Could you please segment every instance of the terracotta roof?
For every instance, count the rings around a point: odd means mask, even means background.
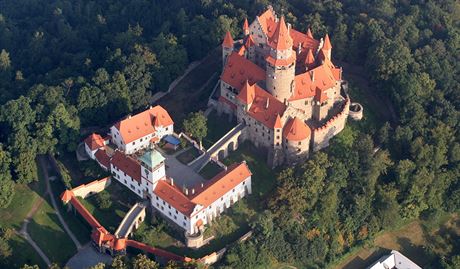
[[[261,88],[257,85],[255,85],[255,97],[251,106],[248,113],[251,117],[268,127],[272,130],[275,124],[277,115],[282,115],[286,109],[286,105],[285,105],[269,93]]]
[[[204,190],[196,194],[192,199],[193,203],[201,205],[206,208],[210,205],[215,201],[220,198],[225,194],[230,191],[247,178],[252,174],[245,162],[237,164],[233,164],[228,167],[226,171],[223,171],[207,182],[204,187]]]
[[[236,110],[237,107],[236,104],[233,103],[226,98],[222,96],[219,96],[218,101],[226,104],[230,106],[229,107],[233,110]]]
[[[276,24],[274,16],[273,11],[269,9],[266,10],[266,11],[259,16],[257,16],[257,19],[261,25],[263,32],[267,34],[267,36],[271,37],[273,33],[276,26]]]
[[[247,79],[251,85],[259,81],[265,80],[265,70],[261,68],[254,63],[242,56],[237,53],[233,52],[228,58],[223,72],[220,78],[225,82],[239,91],[243,86]]]
[[[115,126],[119,131],[125,144],[129,143],[147,135],[155,132],[155,127],[166,126],[172,125],[174,123],[166,110],[162,106],[157,105],[133,116],[127,118],[116,123]]]
[[[324,103],[328,98],[326,92],[327,91],[323,91],[318,88],[316,88],[315,100],[321,102],[319,103]]]
[[[141,167],[138,161],[132,158],[117,150],[114,155],[113,155],[111,160],[111,164],[116,167],[129,176],[140,183],[141,181]]]
[[[126,243],[127,239],[125,238],[115,238],[114,241],[114,247],[113,245],[114,250],[118,251],[126,249]]]
[[[102,228],[103,231],[106,231],[105,230],[102,226],[86,208],[82,205],[78,199],[73,196],[72,197],[70,200],[70,201],[73,206],[88,223],[91,227],[96,228]]]
[[[293,40],[286,25],[284,18],[284,16],[282,16],[278,23],[275,31],[269,40],[269,46],[277,50],[284,50],[291,49],[293,45]]]
[[[247,104],[251,104],[253,101],[255,97],[255,87],[254,85],[250,85],[248,81],[247,80],[245,84],[243,87],[240,91],[241,92],[237,95],[237,99],[241,101],[242,103]]]
[[[247,18],[245,18],[243,25],[243,30],[245,31],[249,29],[249,26]]]
[[[282,126],[281,120],[279,115],[277,113],[277,115],[273,129],[274,128],[278,129],[283,127]]]
[[[168,260],[174,260],[184,262],[189,262],[193,259],[186,257],[180,256],[176,254],[158,248],[152,247],[143,243],[127,239],[126,244],[127,246],[139,249],[155,255],[155,256],[159,256],[167,259]]]
[[[61,195],[61,201],[65,202],[63,203],[68,203],[74,195],[72,191],[70,190],[65,190]]]
[[[292,141],[299,141],[304,140],[310,137],[311,131],[309,127],[302,121],[296,117],[294,118],[289,120],[286,125],[283,131],[283,135],[287,140]]]
[[[266,61],[272,65],[273,66],[288,66],[292,64],[292,63],[296,61],[296,54],[294,53],[292,53],[290,57],[287,59],[276,59],[269,55],[266,57]]]
[[[110,157],[108,156],[106,151],[102,149],[100,149],[96,151],[95,156],[96,159],[99,163],[108,168],[110,167]]]
[[[176,185],[172,186],[165,180],[159,180],[154,190],[154,192],[156,195],[186,216],[190,216],[194,209],[195,205]]]
[[[290,33],[291,36],[293,40],[293,44],[295,50],[298,48],[299,44],[302,44],[302,49],[307,50],[307,49],[311,49],[315,50],[317,49],[319,45],[319,41],[318,41],[311,37],[301,32],[291,28]]]
[[[299,75],[295,76],[295,89],[293,94],[289,100],[295,100],[313,97],[317,94],[317,88],[323,91],[335,86],[336,80],[330,68],[327,65],[323,64],[315,68]]]
[[[322,48],[323,49],[329,50],[333,48],[332,47],[328,34],[326,33],[324,40],[324,44]]]
[[[99,134],[93,133],[87,137],[84,141],[87,146],[93,151],[99,148],[104,147],[104,140]]]
[[[227,31],[223,41],[222,46],[228,48],[233,48],[234,44],[234,41],[232,37],[230,32],[228,31]]]
[[[305,63],[309,69],[313,67],[315,63],[315,59],[314,57],[311,49],[308,49],[307,55],[305,59]]]

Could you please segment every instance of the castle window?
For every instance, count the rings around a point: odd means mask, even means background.
[[[299,140],[298,145],[301,145],[301,141],[300,142]]]
[[[302,149],[298,148],[297,151],[300,152],[301,150]]]
[[[276,136],[276,140],[277,139],[281,138],[278,136],[280,135]]]
[[[186,225],[186,223],[184,221],[183,224],[184,228]]]
[[[280,144],[281,143],[277,142],[276,145],[279,146]]]

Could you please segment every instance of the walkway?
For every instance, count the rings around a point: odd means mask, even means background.
[[[212,155],[213,155],[220,150],[221,150],[222,145],[223,146],[231,139],[245,128],[247,126],[243,123],[239,123],[237,126],[232,129],[220,139],[206,151],[206,153],[196,159],[189,165],[194,171],[198,173],[210,160]]]
[[[95,248],[89,243],[84,246],[71,258],[70,258],[65,266],[71,269],[86,269],[91,267],[99,263],[111,264],[112,258],[110,255],[101,253],[95,250]]]
[[[127,238],[129,234],[130,234],[132,230],[134,225],[142,211],[145,210],[146,206],[144,204],[140,203],[136,203],[123,219],[116,231],[114,235],[118,238]]]
[[[82,247],[80,243],[75,236],[71,231],[64,220],[61,214],[57,205],[50,185],[48,172],[46,163],[45,156],[38,156],[39,160],[39,161],[43,171],[46,182],[47,191],[50,195],[52,205],[57,216],[62,226],[71,239],[74,243],[79,251]],[[57,173],[58,172],[59,172],[54,165],[52,165],[53,169],[55,169]],[[52,158],[51,156],[47,155],[46,156],[47,158]]]

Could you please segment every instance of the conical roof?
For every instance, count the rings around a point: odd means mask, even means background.
[[[326,34],[324,40],[324,44],[322,49],[330,50],[332,47],[328,34]]]
[[[310,38],[314,38],[313,37],[312,33],[309,27],[307,30],[307,31],[306,35]]]
[[[243,87],[240,92],[237,96],[238,99],[245,104],[251,104],[253,101],[255,97],[255,87],[253,84],[252,87],[246,79],[246,83]]]
[[[282,16],[280,20],[274,33],[269,42],[269,45],[273,48],[277,50],[284,50],[291,49],[293,45],[293,41],[291,37],[283,16]]]
[[[283,132],[283,136],[289,141],[299,141],[304,140],[310,137],[311,133],[311,131],[309,127],[302,121],[296,117],[294,118],[289,120],[285,127]]]
[[[230,32],[228,31],[227,31],[223,41],[222,46],[228,48],[233,48],[234,44],[234,41],[232,37]]]
[[[247,18],[245,18],[243,26],[243,31],[245,31],[249,29],[249,26]]]

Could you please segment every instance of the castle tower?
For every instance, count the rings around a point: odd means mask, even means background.
[[[324,39],[324,43],[322,48],[320,49],[322,50],[325,57],[327,57],[327,59],[331,60],[331,51],[332,47],[328,34],[326,34]]]
[[[227,57],[231,54],[234,48],[234,41],[229,31],[227,31],[222,44],[222,54],[223,66],[225,66],[226,61]]]
[[[306,69],[307,71],[314,68],[315,64],[315,59],[314,57],[311,49],[308,49],[307,57],[306,57],[305,61]]]
[[[249,26],[247,18],[246,17],[243,25],[243,34],[245,37],[249,35]]]
[[[276,98],[282,102],[286,102],[291,96],[294,89],[295,68],[296,54],[292,51],[293,41],[289,33],[290,25],[287,27],[283,16],[281,18],[273,35],[269,40],[270,51],[269,55],[266,59],[266,89]]]

